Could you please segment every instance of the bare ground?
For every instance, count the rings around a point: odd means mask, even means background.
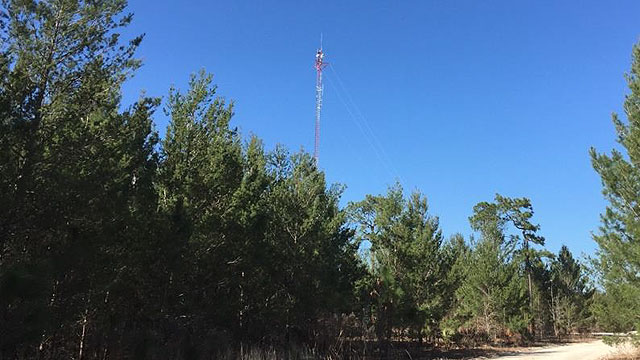
[[[501,346],[485,346],[474,348],[444,349],[440,348],[426,347],[399,342],[392,345],[393,352],[384,357],[370,347],[367,355],[355,351],[350,358],[364,360],[397,359],[420,360],[468,360],[475,359],[508,360],[627,360],[640,360],[640,351],[629,345],[611,346],[607,345],[600,340],[585,338],[578,338],[561,343],[542,340],[527,347]]]
[[[524,348],[514,351],[514,354],[510,354],[505,356],[490,357],[494,359],[505,360],[538,360],[542,359],[551,360],[595,360],[604,359],[617,353],[620,350],[605,344],[600,340],[595,341],[548,346],[536,348]],[[479,357],[476,359],[487,359],[487,357]]]

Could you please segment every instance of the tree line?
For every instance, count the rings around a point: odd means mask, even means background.
[[[118,33],[132,21],[124,0],[3,0],[0,14],[0,358],[77,359],[138,358],[194,359],[241,355],[245,347],[283,350],[298,346],[345,357],[344,343],[357,343],[361,352],[374,340],[373,351],[382,355],[396,341],[415,341],[436,344],[470,344],[501,341],[520,342],[542,336],[562,336],[595,328],[632,330],[640,320],[640,246],[638,242],[640,175],[637,163],[640,114],[640,51],[636,46],[632,71],[628,77],[631,93],[625,100],[628,124],[614,117],[620,143],[629,157],[615,150],[610,156],[591,151],[594,166],[603,179],[604,193],[610,203],[596,239],[601,248],[589,269],[564,246],[557,255],[547,251],[529,199],[500,196],[475,206],[469,219],[475,235],[444,237],[437,217],[430,213],[425,195],[417,191],[406,194],[400,185],[341,208],[342,185],[329,185],[311,156],[304,152],[291,152],[281,146],[267,151],[258,137],[244,138],[232,124],[234,104],[218,96],[210,74],[203,71],[191,76],[188,90],[170,89],[165,100],[143,96],[133,105],[121,104],[121,86],[141,64],[134,54],[143,37],[123,41]],[[170,122],[162,139],[154,128],[154,113],[162,107]]]

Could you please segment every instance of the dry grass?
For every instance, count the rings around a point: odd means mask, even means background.
[[[602,360],[640,360],[640,348],[636,348],[629,344],[625,344],[623,345],[619,345],[619,349],[616,354],[607,357]]]

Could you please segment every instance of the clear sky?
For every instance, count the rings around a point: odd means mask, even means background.
[[[323,32],[326,57],[333,67],[326,69],[320,161],[329,181],[347,184],[344,202],[361,199],[367,193],[379,194],[398,178],[407,190],[419,189],[428,197],[432,214],[440,217],[444,234],[471,233],[467,220],[475,203],[493,199],[494,194],[530,197],[549,249],[556,252],[565,243],[577,254],[594,252],[596,246],[589,234],[598,228],[599,214],[605,206],[598,177],[591,167],[588,152],[590,145],[607,152],[616,144],[610,113],[621,112],[626,85],[623,75],[630,67],[632,45],[640,39],[640,0],[596,1],[442,1],[161,1],[131,1],[129,8],[135,15],[128,34],[147,33],[138,53],[145,64],[124,87],[124,103],[132,103],[143,89],[148,95],[164,96],[172,83],[183,90],[190,74],[202,68],[213,73],[221,95],[236,102],[236,116],[233,122],[245,136],[256,133],[270,150],[278,142],[293,150],[313,150],[315,73],[312,66],[320,36]],[[163,135],[167,122],[161,110],[156,115],[157,128]]]

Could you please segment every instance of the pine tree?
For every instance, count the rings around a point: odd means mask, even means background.
[[[496,238],[489,236],[485,233],[480,239],[472,241],[471,251],[462,258],[462,279],[459,287],[456,291],[457,301],[453,320],[453,324],[458,324],[463,331],[463,335],[472,339],[478,339],[478,335],[483,336],[485,341],[493,341],[508,331],[520,333],[525,330],[527,322],[526,311],[527,301],[525,284],[520,277],[519,264],[514,260],[516,248],[514,243],[501,237]]]
[[[599,247],[597,265],[600,272],[605,292],[605,298],[596,309],[600,324],[609,326],[611,331],[627,331],[640,329],[640,264],[640,181],[640,44],[633,47],[633,59],[630,72],[626,77],[630,92],[624,100],[625,121],[616,114],[612,115],[621,151],[615,149],[609,154],[602,154],[591,148],[592,165],[601,178],[603,187],[603,193],[608,202],[606,210],[601,216],[600,232],[593,236]]]
[[[518,253],[523,260],[524,270],[527,281],[529,308],[529,316],[530,320],[528,330],[531,335],[535,335],[534,319],[533,315],[534,309],[534,305],[532,269],[532,262],[535,255],[535,249],[531,248],[531,244],[544,245],[545,239],[536,233],[541,229],[539,225],[533,224],[530,220],[533,215],[533,209],[530,200],[526,198],[509,198],[496,194],[495,203],[488,203],[484,202],[477,204],[474,208],[474,214],[471,219],[472,225],[475,224],[476,229],[489,228],[492,234],[499,234],[509,225],[513,226],[521,234],[515,235],[511,235],[511,241],[522,244]]]
[[[589,316],[587,302],[591,297],[593,292],[588,288],[586,276],[582,266],[573,256],[567,247],[563,245],[558,254],[551,262],[550,267],[550,273],[551,277],[549,285],[550,299],[550,311],[552,316],[554,332],[556,336],[563,334],[567,334],[578,330],[586,325],[586,321]]]
[[[356,257],[358,244],[353,241],[353,232],[346,227],[346,215],[339,207],[339,200],[344,187],[337,185],[327,186],[323,173],[318,170],[312,157],[306,153],[289,154],[284,148],[278,147],[271,155],[268,167],[272,181],[267,194],[267,206],[266,211],[269,216],[269,224],[265,234],[263,252],[270,293],[263,312],[271,319],[262,324],[271,327],[271,331],[285,334],[290,339],[299,336],[309,336],[309,332],[322,316],[352,312],[352,287],[360,272],[360,267]]]
[[[447,275],[452,262],[445,246],[437,218],[429,214],[426,198],[416,191],[405,200],[401,185],[397,184],[388,190],[386,195],[374,196],[368,195],[364,201],[350,204],[352,219],[358,227],[358,232],[360,240],[370,242],[372,258],[369,260],[373,277],[372,292],[379,338],[384,340],[389,338],[393,327],[409,331],[409,335],[415,338],[431,337],[439,333],[439,325],[447,310]]]
[[[457,295],[459,302],[456,312],[458,320],[474,329],[494,338],[501,334],[506,328],[523,334],[523,324],[528,324],[528,333],[533,335],[534,313],[534,294],[533,263],[540,255],[531,247],[530,243],[543,244],[545,239],[538,235],[539,226],[530,222],[533,212],[530,201],[525,198],[507,198],[497,194],[494,202],[481,202],[474,206],[474,212],[470,219],[472,228],[481,233],[481,238],[473,244],[472,250],[468,257],[468,265]],[[523,307],[521,290],[524,285],[527,290],[528,307]],[[519,279],[522,272],[525,277],[524,283]],[[515,229],[516,234],[510,233],[511,229]]]
[[[114,357],[121,353],[115,341],[107,347],[105,339],[118,338],[106,328],[116,329],[126,323],[134,323],[139,314],[131,299],[135,276],[131,276],[133,254],[140,254],[140,244],[152,238],[145,229],[153,228],[153,205],[155,201],[153,182],[157,161],[154,148],[157,138],[152,128],[151,116],[159,102],[154,99],[143,99],[123,112],[120,111],[120,85],[140,63],[132,57],[142,37],[123,43],[117,33],[131,21],[131,15],[123,13],[126,1],[2,1],[2,43],[0,98],[0,142],[3,152],[0,158],[0,195],[3,205],[0,209],[0,236],[3,255],[0,259],[0,302],[5,320],[0,326],[0,350],[8,357],[81,357],[91,349],[115,350]]]

